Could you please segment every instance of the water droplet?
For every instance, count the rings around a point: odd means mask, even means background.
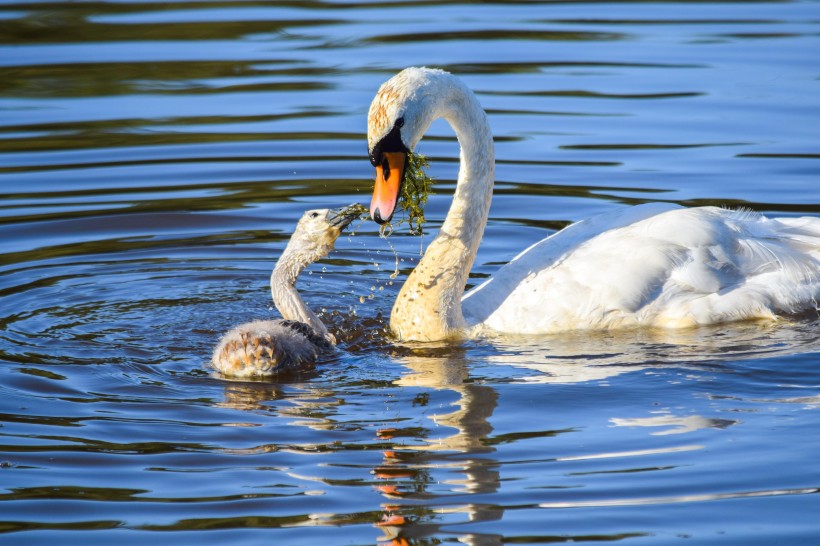
[[[364,302],[366,301],[364,296],[360,296],[359,300],[361,304],[362,303],[366,303]]]

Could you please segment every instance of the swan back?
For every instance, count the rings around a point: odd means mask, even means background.
[[[635,327],[679,328],[746,320],[770,319],[818,309],[820,294],[820,218],[769,218],[747,211],[734,211],[712,207],[686,208],[663,204],[648,204],[606,214],[574,224],[524,251],[493,277],[464,296],[464,313],[470,325],[498,332],[539,334],[584,329],[609,329]]]

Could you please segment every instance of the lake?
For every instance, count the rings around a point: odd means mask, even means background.
[[[437,66],[455,73],[474,90],[489,116],[496,143],[497,183],[488,226],[469,283],[474,286],[529,245],[577,220],[649,201],[740,207],[778,216],[820,215],[820,2],[495,2],[35,1],[0,2],[0,544],[387,544],[391,545],[597,543],[809,546],[820,543],[820,318],[810,316],[768,324],[739,324],[674,332],[592,332],[427,345],[397,343],[386,334],[392,300],[447,212],[458,167],[459,147],[450,126],[437,121],[417,150],[429,157],[435,184],[424,238],[399,228],[385,241],[374,222],[355,222],[331,255],[304,272],[298,288],[339,339],[339,350],[308,372],[267,381],[230,381],[213,374],[207,363],[220,334],[243,321],[277,317],[267,286],[270,272],[303,210],[369,202],[375,173],[367,158],[366,115],[378,85],[407,65]]]

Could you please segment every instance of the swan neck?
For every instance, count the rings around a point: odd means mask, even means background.
[[[402,288],[391,315],[391,326],[396,336],[406,340],[431,341],[461,337],[467,327],[462,313],[461,300],[487,221],[492,194],[494,177],[494,150],[492,136],[486,115],[473,93],[463,85],[451,86],[443,97],[439,116],[447,120],[456,133],[460,147],[460,167],[452,204],[439,232]]]

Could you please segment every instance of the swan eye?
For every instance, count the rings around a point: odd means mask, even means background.
[[[383,158],[382,163],[383,175],[383,179],[387,181],[390,177],[390,166],[388,161],[387,158]]]
[[[312,218],[316,218],[320,215],[316,212],[314,212],[309,216]]]
[[[401,117],[397,119],[395,123],[395,127],[399,128],[403,127],[404,123],[404,117]]]

